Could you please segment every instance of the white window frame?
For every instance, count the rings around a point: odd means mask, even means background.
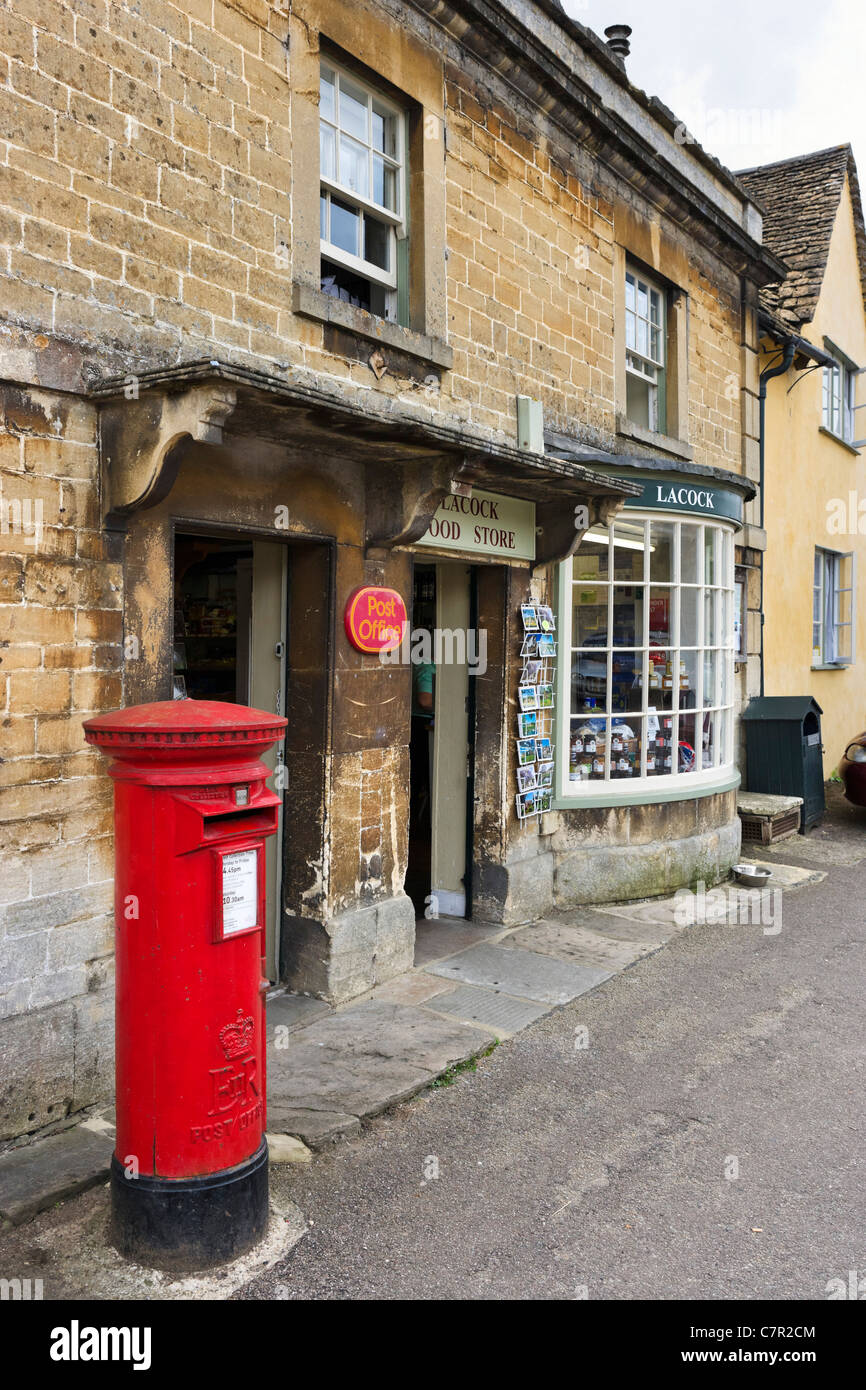
[[[322,56],[319,73],[330,73],[334,76],[335,106],[333,120],[319,114],[320,146],[320,199],[323,194],[327,201],[325,235],[320,235],[320,252],[323,259],[342,266],[358,276],[390,291],[389,318],[395,309],[398,283],[398,240],[406,236],[407,223],[406,212],[407,193],[406,170],[406,112],[371,85],[330,59]],[[361,256],[352,254],[333,244],[329,239],[332,196],[358,210],[362,237],[365,213],[388,228],[390,249],[389,260],[390,269],[386,271]],[[372,189],[372,168],[374,155],[382,158],[395,175],[395,209],[390,209],[355,191],[340,181],[340,132],[357,143],[366,146],[368,163],[368,187]],[[367,96],[367,138],[363,142],[353,133],[344,131],[340,123],[340,85],[344,80]],[[394,158],[375,149],[372,142],[372,116],[374,104],[394,118],[396,154]],[[322,167],[322,127],[327,127],[334,131],[335,178],[326,175]]]
[[[834,356],[834,365],[830,367],[824,366],[822,373],[822,424],[827,431],[846,443],[852,443],[854,436],[854,402],[856,370],[849,360],[828,346],[827,350]]]
[[[626,374],[649,386],[649,429],[659,433],[659,396],[664,387],[664,377],[667,367],[667,331],[666,294],[662,286],[627,263],[625,277],[625,322],[624,326]],[[647,315],[639,314],[639,299],[642,291],[647,297]],[[640,328],[643,324],[646,335],[646,352],[639,351]],[[653,332],[657,337],[658,351],[653,354],[652,347]],[[653,322],[652,313],[654,302],[657,307],[659,321]],[[629,306],[630,288],[633,307]]]
[[[603,801],[662,798],[667,793],[700,792],[734,776],[734,628],[735,600],[734,527],[700,515],[681,516],[657,510],[641,513],[627,509],[607,527],[593,528],[588,537],[605,533],[608,548],[627,533],[636,538],[629,544],[644,551],[641,645],[630,648],[611,645],[610,636],[614,629],[614,591],[618,586],[637,587],[610,574],[607,580],[580,579],[581,548],[560,566],[558,707],[563,711],[557,734],[557,792],[560,805],[586,803],[601,797]],[[607,601],[607,645],[592,650],[606,659],[606,703],[594,717],[605,720],[607,734],[617,725],[639,720],[639,772],[627,777],[611,777],[612,755],[610,736],[606,738],[603,776],[573,780],[569,772],[572,721],[578,726],[593,717],[584,711],[572,711],[572,662],[581,649],[574,644],[572,630],[574,589],[604,588]],[[681,653],[693,653],[696,683],[693,709],[680,710],[680,689],[678,680],[671,693],[671,710],[662,709],[663,700],[649,685],[649,653],[658,649],[650,637],[650,589],[670,591],[671,657],[674,672],[678,672]],[[670,772],[647,772],[647,711],[654,706],[660,721],[671,715],[670,745],[679,751],[681,716],[701,730],[700,765],[689,771],[673,765]],[[627,712],[613,710],[613,655],[635,651],[635,666],[640,662],[641,709]],[[675,530],[673,570],[669,584],[650,580],[649,558],[653,523],[673,523]],[[681,584],[681,543],[684,525],[696,527],[696,564],[699,583]],[[681,594],[687,588],[696,591],[696,638],[694,646],[682,647],[680,628]],[[713,583],[706,582],[705,534],[715,532],[719,567]],[[705,646],[706,603],[711,603],[717,642]],[[711,715],[715,738],[709,751],[702,745],[707,715]],[[713,671],[713,690],[704,690],[705,670]],[[705,653],[715,652],[715,660],[707,666]]]
[[[854,552],[835,552],[822,547],[815,547],[813,577],[812,646],[812,669],[841,669],[853,664],[855,657],[856,609],[856,556]],[[841,615],[843,595],[848,595],[847,619]]]

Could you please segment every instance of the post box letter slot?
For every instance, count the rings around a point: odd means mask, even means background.
[[[239,834],[250,835],[272,832],[276,825],[276,807],[257,809],[239,812],[235,811],[207,816],[203,823],[203,839],[210,840]]]

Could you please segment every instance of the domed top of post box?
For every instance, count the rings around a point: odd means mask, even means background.
[[[288,723],[284,717],[243,705],[186,698],[136,705],[86,720],[83,726],[87,742],[120,760],[173,761],[199,761],[256,757],[281,737]]]

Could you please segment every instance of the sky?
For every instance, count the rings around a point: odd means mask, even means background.
[[[631,52],[625,63],[631,81],[669,106],[701,144],[733,171],[851,142],[862,186],[866,185],[866,4],[861,0],[717,0],[693,0],[561,0],[568,13],[602,37],[608,24],[624,23],[632,25]]]

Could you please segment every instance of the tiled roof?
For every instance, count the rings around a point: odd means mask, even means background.
[[[866,233],[853,154],[849,143],[818,152],[739,172],[736,177],[764,214],[764,243],[790,267],[786,280],[761,290],[761,304],[777,321],[793,329],[813,320],[827,262],[832,232],[847,173],[854,212],[863,297],[866,304]]]

